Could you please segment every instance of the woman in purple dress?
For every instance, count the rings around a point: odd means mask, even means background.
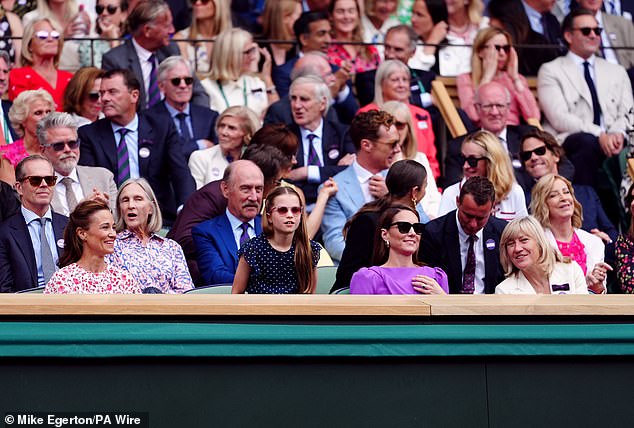
[[[447,275],[442,269],[419,265],[417,261],[417,255],[423,228],[423,224],[419,222],[419,215],[415,210],[404,205],[393,205],[386,210],[379,222],[380,227],[376,232],[372,267],[359,269],[353,276],[350,285],[350,294],[448,294],[448,284]]]

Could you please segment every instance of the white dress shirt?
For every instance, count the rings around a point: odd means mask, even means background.
[[[58,196],[61,208],[62,209],[55,212],[62,215],[69,216],[70,212],[66,196],[66,186],[62,183],[62,179],[67,177],[62,175],[55,171],[55,176],[58,178],[55,187],[55,194]],[[79,202],[83,200],[84,198],[83,190],[79,181],[78,173],[75,167],[68,176],[72,180],[72,184],[71,186],[75,195],[76,201]]]

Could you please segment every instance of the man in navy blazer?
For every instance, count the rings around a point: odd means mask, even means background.
[[[504,279],[504,273],[499,256],[499,243],[501,234],[507,223],[490,215],[495,199],[495,191],[491,182],[486,177],[471,177],[462,187],[457,203],[457,209],[426,224],[421,239],[418,259],[430,266],[442,268],[447,274],[450,294],[470,293],[463,286],[463,273],[466,267],[469,249],[469,237],[474,236],[473,250],[475,254],[474,287],[473,294],[493,294],[497,285]]]
[[[21,206],[19,212],[8,218],[0,225],[0,292],[14,292],[45,285],[55,269],[57,261],[63,250],[63,231],[68,221],[67,217],[52,212],[50,205],[54,191],[55,177],[53,167],[47,159],[40,155],[32,155],[21,161],[16,167],[16,189],[21,197]],[[40,219],[45,219],[45,232],[48,244],[48,250],[42,248]],[[49,264],[42,260],[47,259],[44,253],[48,254]]]
[[[170,38],[175,33],[171,11],[169,7],[163,0],[140,2],[131,11],[126,22],[131,31],[132,38],[126,40],[120,45],[103,54],[102,65],[103,70],[128,69],[134,73],[142,84],[140,90],[140,110],[150,107],[148,97],[152,68],[158,68],[159,64],[167,57],[180,54],[179,48]],[[209,107],[209,97],[197,78],[195,78],[192,103]]]
[[[318,186],[352,163],[354,156],[355,148],[347,132],[347,127],[325,119],[326,112],[330,103],[330,92],[325,82],[317,76],[307,75],[294,80],[291,86],[290,94],[292,111],[294,122],[290,129],[298,136],[299,144],[297,156],[297,163],[290,172],[289,177],[295,184],[303,190],[308,206],[316,201]]]
[[[217,141],[215,129],[218,113],[210,108],[197,105],[192,103],[194,73],[189,62],[181,56],[172,56],[165,59],[158,68],[159,87],[165,96],[164,100],[148,110],[147,114],[160,118],[165,121],[172,121],[179,133],[182,149],[187,161],[193,151],[212,147]]]
[[[175,219],[178,206],[182,205],[195,189],[195,183],[187,166],[176,129],[171,121],[165,121],[146,113],[136,114],[136,106],[140,98],[139,82],[130,70],[125,69],[107,71],[103,76],[100,90],[105,118],[79,128],[78,133],[81,143],[80,165],[89,166],[100,166],[112,171],[118,187],[128,178],[143,177],[147,179],[156,194],[163,216],[164,222],[169,225]]]
[[[192,229],[192,235],[196,249],[198,266],[204,284],[232,283],[238,264],[237,252],[241,245],[249,239],[256,236],[262,232],[260,212],[264,188],[264,177],[262,172],[256,164],[247,160],[239,160],[231,163],[226,170],[220,185],[223,196],[227,199],[227,207],[224,214],[201,223]]]

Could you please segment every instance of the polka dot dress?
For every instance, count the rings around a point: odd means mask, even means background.
[[[13,63],[15,60],[15,53],[12,39],[10,39],[11,35],[12,35],[8,20],[5,14],[3,13],[0,19],[0,50],[4,50],[8,53],[11,60]]]
[[[243,255],[251,270],[246,292],[252,294],[293,294],[298,292],[298,285],[294,259],[295,248],[294,243],[287,252],[281,252],[273,248],[264,235],[260,234],[243,245],[238,252],[238,258]],[[317,265],[320,255],[321,245],[311,240],[310,243],[313,255],[313,268]]]

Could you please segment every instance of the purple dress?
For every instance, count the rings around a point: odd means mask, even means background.
[[[353,275],[350,284],[350,294],[377,294],[381,295],[390,294],[420,294],[414,290],[411,282],[413,277],[417,275],[425,275],[435,279],[443,290],[449,294],[447,274],[441,269],[426,266],[416,267],[404,267],[406,268],[373,266],[368,268],[362,268]]]

